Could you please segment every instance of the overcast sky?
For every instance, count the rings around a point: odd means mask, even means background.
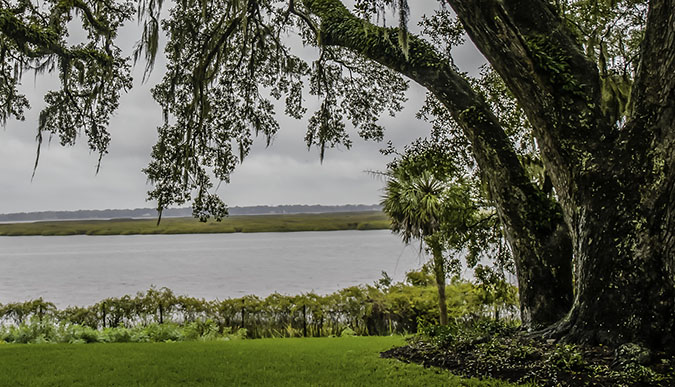
[[[163,57],[158,62],[149,81],[141,85],[142,63],[135,71],[135,87],[121,98],[120,108],[112,119],[109,129],[112,137],[108,155],[104,157],[99,175],[95,174],[98,155],[89,153],[84,137],[73,147],[61,147],[56,137],[49,143],[45,140],[35,178],[30,180],[35,159],[37,120],[45,92],[58,87],[58,80],[52,76],[33,77],[32,73],[24,75],[22,89],[33,105],[24,122],[10,121],[0,132],[0,213],[63,210],[154,207],[156,203],[146,202],[146,192],[151,188],[141,170],[147,165],[151,148],[156,140],[156,128],[161,122],[161,111],[150,95],[150,88],[161,79],[164,69]],[[425,97],[425,90],[411,82],[406,108],[395,117],[383,117],[381,122],[386,129],[384,143],[364,142],[352,131],[353,147],[349,150],[342,148],[328,150],[322,165],[316,149],[308,150],[304,142],[306,119],[296,120],[278,114],[281,128],[269,148],[265,148],[263,138],[259,139],[250,154],[234,173],[229,185],[222,184],[218,192],[229,206],[296,204],[374,204],[380,201],[382,181],[369,174],[367,170],[383,170],[391,157],[378,153],[390,139],[398,148],[429,133],[429,125],[414,118]],[[456,48],[455,60],[463,70],[474,72],[483,60],[473,47]],[[125,49],[131,48],[140,35],[139,28],[132,24],[122,32],[118,44]],[[425,10],[413,3],[411,28]],[[305,94],[309,109],[316,105],[313,97]],[[426,0],[428,9],[438,2]]]

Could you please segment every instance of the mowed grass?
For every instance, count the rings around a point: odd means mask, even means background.
[[[374,211],[356,212],[311,214],[265,215],[233,216],[224,219],[220,222],[215,221],[203,222],[193,218],[164,218],[158,226],[156,219],[126,219],[75,221],[45,221],[26,223],[0,224],[0,236],[57,235],[120,235],[143,234],[180,234],[203,233],[264,232],[317,231],[356,230],[387,229],[390,224],[389,220],[382,212]]]
[[[447,372],[379,357],[379,352],[405,343],[401,337],[349,337],[343,338],[279,339],[242,340],[223,342],[138,343],[116,344],[81,344],[0,345],[0,385],[5,386],[225,386],[231,385],[252,386],[487,386],[510,386],[504,382],[461,379]]]

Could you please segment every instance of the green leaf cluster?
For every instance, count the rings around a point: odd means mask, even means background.
[[[37,137],[38,144],[36,167],[39,159],[40,145],[45,134],[58,136],[62,145],[72,145],[78,136],[84,134],[88,141],[89,148],[101,157],[107,152],[110,137],[107,126],[111,115],[118,108],[120,94],[132,87],[129,61],[115,44],[118,29],[132,17],[134,8],[131,1],[112,2],[103,0],[49,0],[41,2],[26,0],[1,0],[0,5],[0,122],[4,124],[8,118],[24,119],[24,111],[29,108],[29,102],[25,96],[19,93],[18,88],[25,72],[32,71],[36,74],[46,72],[58,74],[61,84],[61,89],[48,92],[45,96],[46,107],[40,113]],[[69,43],[71,22],[77,18],[86,38],[81,43]]]
[[[51,303],[40,300],[0,305],[0,341],[13,342],[122,342],[211,340],[238,337],[258,338],[263,337],[340,336],[347,328],[359,335],[384,335],[416,332],[420,325],[434,324],[439,321],[433,278],[422,283],[414,278],[428,276],[421,273],[409,273],[408,283],[397,283],[386,286],[354,286],[326,295],[310,293],[292,296],[274,293],[265,298],[250,295],[239,298],[209,301],[175,294],[168,288],[153,288],[135,295],[106,299],[87,307],[69,307],[59,310]],[[451,319],[458,321],[467,321],[491,314],[494,307],[499,307],[506,316],[514,315],[515,303],[497,305],[490,301],[481,287],[465,281],[455,281],[446,287]]]

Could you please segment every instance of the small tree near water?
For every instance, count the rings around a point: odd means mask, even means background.
[[[441,325],[447,325],[447,309],[445,291],[445,260],[443,256],[444,237],[441,231],[444,223],[448,223],[452,219],[461,218],[460,212],[468,207],[457,206],[458,198],[465,196],[461,192],[461,187],[449,185],[429,171],[424,171],[418,175],[403,167],[392,170],[389,175],[385,189],[385,194],[381,203],[384,211],[392,220],[391,227],[393,231],[399,233],[407,244],[412,239],[419,240],[428,247],[432,254],[434,273],[438,289],[440,320]]]

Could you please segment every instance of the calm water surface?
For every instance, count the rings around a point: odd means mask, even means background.
[[[117,297],[147,289],[152,285],[171,288],[175,293],[209,299],[221,299],[252,294],[264,297],[276,291],[287,295],[312,291],[323,294],[354,285],[369,284],[381,277],[381,271],[385,271],[396,280],[402,280],[406,271],[419,267],[427,259],[419,255],[419,245],[404,245],[399,237],[386,230],[350,231],[232,234],[142,235],[130,236],[0,237],[0,303],[20,301],[41,297],[63,307],[70,305],[89,305],[108,297]]]

